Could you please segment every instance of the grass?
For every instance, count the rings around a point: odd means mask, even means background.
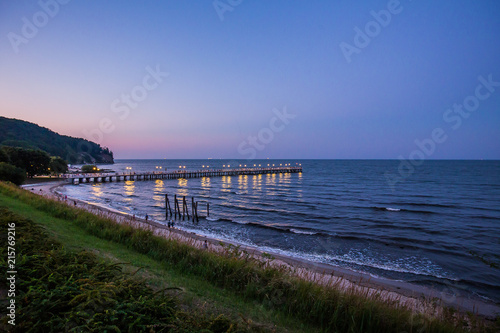
[[[32,207],[23,211],[59,219],[68,228],[74,228],[74,234],[63,233],[69,242],[73,237],[77,242],[79,237],[93,237],[98,242],[106,241],[115,246],[121,245],[121,251],[130,251],[148,258],[147,273],[161,277],[163,273],[176,277],[175,282],[182,286],[184,278],[190,281],[187,285],[202,283],[212,292],[189,296],[190,301],[199,304],[215,300],[216,304],[214,308],[223,312],[232,313],[241,309],[244,324],[251,317],[263,320],[264,325],[260,326],[246,327],[252,330],[263,328],[272,329],[268,322],[275,322],[293,330],[293,326],[302,331],[363,332],[456,332],[470,330],[477,332],[486,332],[491,329],[475,318],[445,311],[440,318],[430,318],[423,315],[415,315],[410,310],[379,298],[359,294],[353,291],[343,293],[333,285],[319,285],[291,276],[285,269],[268,265],[235,248],[229,248],[222,254],[216,254],[198,249],[180,242],[155,236],[151,231],[135,229],[130,226],[118,224],[113,220],[91,214],[83,210],[69,207],[62,203],[46,199],[4,184],[0,184],[1,201],[15,201],[19,206],[26,205]],[[108,252],[118,255],[115,247]],[[54,230],[62,228],[53,226]],[[157,278],[156,283],[161,283]]]
[[[5,195],[0,190],[0,206],[7,206],[11,210],[24,217],[32,220],[43,226],[47,233],[54,239],[62,243],[67,250],[76,251],[84,250],[93,252],[100,257],[116,262],[129,263],[123,266],[124,271],[134,272],[141,268],[135,275],[147,279],[148,283],[153,289],[158,290],[165,288],[181,288],[182,292],[178,291],[177,295],[181,307],[189,311],[202,311],[211,315],[216,316],[222,313],[233,320],[237,320],[240,325],[249,326],[251,331],[306,332],[314,332],[318,330],[293,318],[288,318],[282,314],[270,311],[258,303],[245,301],[230,291],[216,287],[201,277],[187,275],[175,269],[167,263],[153,259],[121,244],[96,237],[82,230],[79,226],[64,219],[56,218],[18,199]],[[42,199],[37,196],[33,196],[33,200]]]
[[[148,332],[186,332],[199,331],[228,332],[246,331],[245,328],[239,329],[237,324],[223,315],[209,316],[197,313],[187,313],[181,310],[177,298],[165,290],[155,291],[143,281],[133,277],[134,274],[123,272],[121,265],[104,261],[89,251],[68,251],[56,240],[48,236],[42,228],[30,220],[21,217],[4,208],[0,208],[0,225],[5,231],[9,224],[15,223],[16,238],[16,248],[21,249],[23,256],[18,256],[16,267],[19,278],[16,282],[17,303],[16,326],[6,326],[5,319],[2,324],[12,332]],[[6,248],[2,247],[0,254],[4,259],[7,255]],[[2,241],[7,241],[4,233]]]

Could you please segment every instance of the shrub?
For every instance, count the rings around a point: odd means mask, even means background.
[[[26,179],[26,173],[23,169],[19,168],[16,167],[10,164],[4,162],[0,162],[0,180],[7,181],[9,181],[17,185],[19,185],[23,183]]]
[[[94,173],[99,172],[99,168],[95,165],[85,165],[81,167],[83,173]]]

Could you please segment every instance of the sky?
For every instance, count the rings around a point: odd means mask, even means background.
[[[85,138],[110,148],[116,158],[245,158],[405,159],[500,159],[500,2],[464,0],[316,1],[213,0],[193,1],[88,1],[72,0],[4,1],[0,2],[0,85],[1,115],[33,122],[62,134]]]

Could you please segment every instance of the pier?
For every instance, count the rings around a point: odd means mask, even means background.
[[[167,172],[163,171],[149,172],[130,172],[108,173],[65,174],[63,177],[73,184],[88,183],[115,182],[121,181],[144,180],[169,179],[185,179],[192,178],[213,177],[251,175],[285,173],[302,173],[302,166],[287,166],[285,167],[271,167],[219,169],[212,169],[191,171],[179,170]]]

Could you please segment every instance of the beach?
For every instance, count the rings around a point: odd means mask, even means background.
[[[378,295],[384,299],[390,300],[407,307],[418,313],[425,313],[431,315],[438,314],[444,306],[451,306],[463,311],[470,311],[486,317],[493,317],[496,313],[500,312],[500,308],[494,304],[455,296],[451,294],[436,291],[431,288],[406,282],[388,279],[328,264],[313,262],[298,258],[277,253],[270,253],[274,259],[270,261],[261,249],[219,239],[205,236],[177,228],[169,228],[165,225],[151,219],[147,221],[142,218],[132,216],[119,211],[95,205],[91,203],[68,197],[66,201],[58,193],[58,188],[67,184],[63,181],[28,184],[23,187],[37,194],[57,200],[65,201],[68,205],[74,206],[75,201],[77,207],[82,208],[96,214],[110,218],[119,223],[125,223],[138,228],[143,228],[153,231],[156,235],[167,238],[173,238],[199,248],[203,248],[206,240],[208,245],[208,251],[223,252],[229,245],[240,246],[240,250],[245,251],[255,258],[265,261],[269,264],[287,268],[291,274],[322,284],[331,284],[343,290],[351,290],[370,296]]]

